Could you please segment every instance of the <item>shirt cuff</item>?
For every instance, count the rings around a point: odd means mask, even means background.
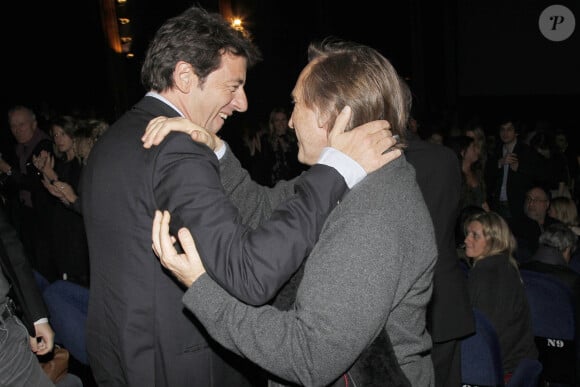
[[[35,324],[33,325],[36,325],[44,323],[48,323],[48,318],[41,318],[33,323]]]
[[[349,189],[355,186],[359,182],[365,178],[367,174],[360,164],[345,154],[334,148],[329,147],[325,147],[322,152],[320,157],[317,163],[332,167],[338,171],[343,177]]]
[[[224,141],[222,141],[222,145],[218,150],[214,151],[218,160],[221,160],[225,154],[227,148]]]

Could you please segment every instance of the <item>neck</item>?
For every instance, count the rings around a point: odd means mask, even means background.
[[[508,150],[513,151],[513,149],[517,141],[517,139],[514,139],[514,140],[510,142],[504,143],[504,148],[505,146]]]

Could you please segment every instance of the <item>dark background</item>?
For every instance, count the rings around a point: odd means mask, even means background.
[[[562,43],[545,40],[537,28],[540,11],[554,3],[542,0],[382,1],[352,1],[345,3],[326,0],[312,1],[240,0],[231,2],[232,10],[243,17],[255,41],[264,53],[264,61],[249,71],[246,89],[250,104],[249,112],[227,122],[225,130],[234,130],[242,120],[251,124],[265,120],[272,106],[289,104],[289,95],[299,72],[306,62],[306,47],[311,40],[333,35],[367,44],[381,51],[408,81],[414,93],[414,116],[427,123],[442,118],[460,125],[476,116],[491,122],[495,116],[513,112],[533,122],[540,120],[551,121],[577,135],[579,123],[576,112],[580,104],[580,1],[558,0],[576,15],[576,32]],[[128,0],[132,23],[134,58],[128,59],[110,50],[105,39],[101,19],[101,4],[99,0],[66,0],[53,2],[33,0],[26,2],[11,2],[2,15],[2,47],[4,51],[2,112],[15,104],[26,104],[36,109],[43,118],[54,113],[82,112],[112,121],[145,93],[139,83],[139,69],[145,49],[154,32],[164,20],[179,13],[194,2],[181,0]],[[195,2],[212,11],[220,11],[218,0]],[[2,131],[7,126],[4,118]]]

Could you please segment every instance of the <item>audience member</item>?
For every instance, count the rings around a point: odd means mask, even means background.
[[[567,183],[567,188],[569,188],[570,193],[574,193],[575,189],[580,189],[580,187],[575,187],[575,178],[578,174],[580,170],[580,166],[577,159],[580,155],[578,152],[578,145],[572,146],[569,143],[569,135],[564,129],[556,129],[554,133],[554,141],[557,151],[563,156],[566,161],[570,179]]]
[[[270,168],[268,181],[266,185],[272,186],[281,180],[289,180],[297,176],[306,169],[304,165],[299,162],[297,157],[298,149],[298,145],[296,137],[293,130],[288,125],[288,114],[285,108],[281,107],[274,107],[269,114],[268,126],[269,130],[266,138],[266,142],[262,148],[265,158],[264,162],[268,163]]]
[[[443,387],[461,384],[461,338],[473,333],[475,329],[471,307],[467,292],[466,280],[458,259],[454,237],[454,230],[459,208],[461,177],[460,167],[452,151],[443,146],[429,143],[413,133],[409,133],[405,156],[410,164],[415,168],[417,180],[433,222],[435,231],[438,253],[433,276],[433,293],[427,310],[427,328],[432,337],[433,347],[431,355],[435,372],[435,386]]]
[[[316,246],[298,273],[281,292],[272,306],[252,307],[231,296],[205,273],[188,228],[181,229],[178,234],[187,255],[177,255],[169,235],[169,212],[156,214],[153,236],[154,248],[163,263],[188,289],[182,301],[200,320],[211,335],[229,349],[249,359],[276,376],[277,383],[324,386],[340,380],[347,385],[396,385],[406,377],[411,386],[430,386],[434,384],[434,373],[430,354],[431,338],[426,329],[427,305],[431,298],[432,278],[437,249],[432,221],[415,177],[414,168],[403,158],[399,158],[370,176],[362,183],[343,197],[339,205],[331,214]],[[407,113],[406,88],[389,62],[374,49],[354,43],[330,40],[309,46],[309,62],[300,75],[292,94],[295,103],[290,122],[299,140],[299,161],[313,165],[328,142],[328,132],[345,103],[352,107],[350,127],[381,116],[390,122],[393,133],[404,137]],[[250,191],[265,204],[275,197],[283,182],[268,191],[247,179],[247,174],[239,169],[221,173],[224,186],[243,212],[254,211],[242,198]],[[388,344],[380,350],[394,353],[398,362],[375,359],[376,369],[368,370],[372,383],[354,377],[362,359],[373,359],[374,354],[365,355],[365,350],[378,335],[385,334],[392,339],[392,347]],[[200,235],[193,229],[199,246]]]
[[[104,120],[90,119],[80,121],[79,128],[73,134],[74,151],[82,166],[86,165],[86,161],[94,145],[100,136],[105,132],[109,125]],[[50,181],[44,178],[42,183],[45,187],[52,195],[61,200],[63,204],[79,214],[81,214],[80,202],[78,199],[78,187],[75,188],[65,181],[58,180]]]
[[[4,205],[0,205],[0,330],[2,334],[0,349],[0,386],[25,387],[32,386],[41,387],[54,385],[42,368],[37,357],[51,353],[54,348],[54,333],[48,319],[49,315],[39,290],[36,285],[32,269],[18,234],[10,222]],[[68,374],[56,385],[61,386],[82,386],[82,382],[76,375]],[[15,305],[22,313],[20,318],[17,314]]]
[[[578,238],[566,224],[556,223],[547,227],[542,233],[539,238],[539,245],[538,249],[529,262],[520,265],[520,269],[533,271],[547,274],[564,284],[572,292],[575,316],[580,316],[580,274],[574,270],[569,266],[572,256],[577,249],[578,245]],[[576,337],[580,337],[580,319],[576,318],[575,322],[576,328]],[[580,362],[577,361],[576,374],[580,376]],[[580,349],[580,344],[577,342],[577,348]]]
[[[550,274],[562,281],[576,296],[580,301],[580,275],[568,267],[569,262],[578,245],[577,236],[565,225],[561,223],[555,223],[546,228],[539,237],[539,247],[529,262],[520,265],[520,269],[531,270]]]
[[[539,130],[530,138],[530,145],[538,153],[540,160],[539,165],[540,169],[538,182],[552,195],[560,195],[571,196],[569,186],[571,177],[566,158],[556,145],[554,139],[552,132],[545,130]]]
[[[580,226],[577,207],[573,200],[567,197],[556,197],[551,200],[550,205],[548,211],[548,216],[559,221],[570,228],[574,233],[576,235],[580,238]]]
[[[109,125],[106,121],[95,119],[85,119],[83,120],[79,120],[77,131],[73,134],[74,150],[82,165],[85,165],[91,150],[97,140],[107,129]]]
[[[474,139],[476,149],[477,149],[479,157],[477,162],[475,168],[479,170],[483,173],[487,160],[488,156],[487,141],[485,132],[481,123],[478,119],[474,119],[466,125],[463,129],[463,134]]]
[[[481,311],[490,321],[498,334],[505,375],[505,383],[509,382],[512,373],[520,361],[525,358],[537,359],[538,353],[535,345],[531,322],[531,316],[526,294],[513,253],[516,246],[516,242],[505,220],[495,212],[486,212],[471,216],[466,221],[465,255],[474,261],[468,277],[469,294],[473,307]]]
[[[509,224],[518,244],[516,254],[517,260],[521,263],[526,262],[536,250],[538,246],[538,239],[543,230],[548,226],[559,221],[548,215],[548,209],[550,206],[550,201],[548,193],[541,187],[537,186],[532,188],[526,193],[524,209],[524,214],[510,219]]]
[[[190,141],[183,133],[171,133],[163,144],[150,150],[138,145],[148,123],[156,116],[184,117],[216,134],[233,113],[247,111],[248,103],[244,89],[247,69],[259,59],[259,53],[248,37],[220,16],[194,6],[166,21],[155,34],[145,55],[141,73],[144,86],[149,92],[105,132],[94,146],[82,175],[80,195],[90,248],[90,288],[86,343],[89,362],[99,385],[149,385],[242,386],[261,382],[248,363],[214,342],[192,314],[185,311],[181,302],[184,290],[161,265],[151,250],[151,227],[155,209],[162,208],[175,212],[176,225],[191,228],[200,239],[199,247],[208,256],[204,262],[224,287],[248,303],[264,303],[271,299],[311,250],[328,214],[345,191],[370,172],[400,155],[400,151],[383,153],[393,144],[383,120],[346,134],[339,129],[330,135],[334,148],[328,149],[323,160],[304,173],[294,186],[286,188],[295,194],[278,209],[269,220],[256,229],[245,226],[239,211],[227,198],[220,180],[218,157],[227,153],[227,147],[219,143],[218,155],[205,145]],[[256,207],[250,197],[245,197],[246,205]],[[338,173],[342,161],[349,165]],[[349,151],[344,154],[335,148]]]
[[[473,264],[473,260],[465,255],[465,228],[466,224],[465,223],[467,219],[474,215],[479,214],[486,212],[482,207],[476,206],[469,206],[462,208],[456,220],[455,227],[455,234],[456,250],[461,261],[462,266],[464,269],[466,265],[469,269]]]
[[[89,259],[85,228],[82,216],[59,203],[53,198],[55,202],[51,207],[50,228],[44,231],[50,235],[52,254],[56,267],[58,278],[72,281],[80,285],[88,287],[89,281]],[[78,128],[78,120],[69,115],[56,117],[50,124],[50,133],[54,140],[56,158],[44,150],[38,157],[33,158],[35,167],[42,172],[44,185],[50,193],[60,190],[63,182],[65,182],[77,191],[83,165],[80,159],[75,152],[73,139]]]
[[[35,114],[30,108],[23,106],[14,106],[8,112],[8,118],[11,131],[16,141],[15,153],[17,165],[10,165],[0,158],[0,171],[6,175],[5,184],[10,186],[9,190],[15,194],[9,200],[12,221],[18,231],[32,267],[49,280],[54,280],[56,276],[50,252],[50,241],[46,230],[50,227],[49,223],[52,203],[51,197],[41,185],[41,175],[32,162],[33,156],[38,156],[43,150],[52,153],[52,142],[50,138],[38,125]]]
[[[523,215],[524,201],[526,192],[537,182],[537,174],[540,168],[538,155],[530,146],[519,140],[521,133],[521,123],[513,119],[509,118],[501,121],[499,125],[499,135],[501,142],[496,148],[495,152],[491,154],[486,165],[485,180],[488,192],[487,197],[489,201],[490,208],[506,219]]]
[[[462,180],[460,198],[460,209],[470,206],[477,206],[489,211],[490,209],[486,197],[487,194],[482,169],[477,169],[476,165],[479,159],[479,149],[476,145],[475,140],[471,137],[463,135],[451,136],[446,139],[444,145],[453,150],[459,162],[462,174]]]

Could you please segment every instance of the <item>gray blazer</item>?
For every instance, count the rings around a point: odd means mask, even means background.
[[[401,367],[413,386],[434,386],[434,373],[430,357],[431,339],[426,330],[426,310],[432,291],[432,280],[437,251],[432,222],[416,181],[413,167],[402,157],[372,174],[351,190],[329,216],[317,243],[305,264],[303,277],[298,289],[294,306],[290,311],[281,311],[270,305],[257,308],[251,307],[232,297],[206,275],[197,280],[183,297],[183,302],[198,318],[213,337],[227,348],[247,358],[272,373],[290,382],[308,386],[328,385],[350,368],[357,358],[384,328],[388,332]],[[229,152],[220,164],[222,183],[247,222],[256,222],[266,213],[255,212],[260,203],[273,205],[281,199],[280,190],[286,190],[290,182],[283,182],[271,189],[256,186]]]
[[[242,386],[246,378],[253,380],[253,375],[245,376],[249,365],[244,361],[215,344],[181,303],[184,290],[162,266],[151,249],[151,220],[156,209],[166,209],[172,212],[172,231],[186,226],[199,238],[198,247],[205,258],[205,267],[219,283],[245,302],[263,304],[272,298],[311,250],[328,214],[347,188],[344,179],[334,168],[318,164],[296,183],[296,193],[260,228],[253,230],[244,225],[236,208],[228,199],[220,181],[218,160],[213,151],[204,145],[191,141],[184,133],[171,133],[160,146],[144,150],[140,139],[149,121],[159,115],[174,117],[179,114],[160,100],[146,96],[109,128],[92,150],[81,180],[82,211],[90,249],[91,285],[86,330],[88,355],[98,386],[112,385],[151,386],[157,387],[194,385],[198,387]],[[282,252],[273,260],[270,252],[278,248]]]

